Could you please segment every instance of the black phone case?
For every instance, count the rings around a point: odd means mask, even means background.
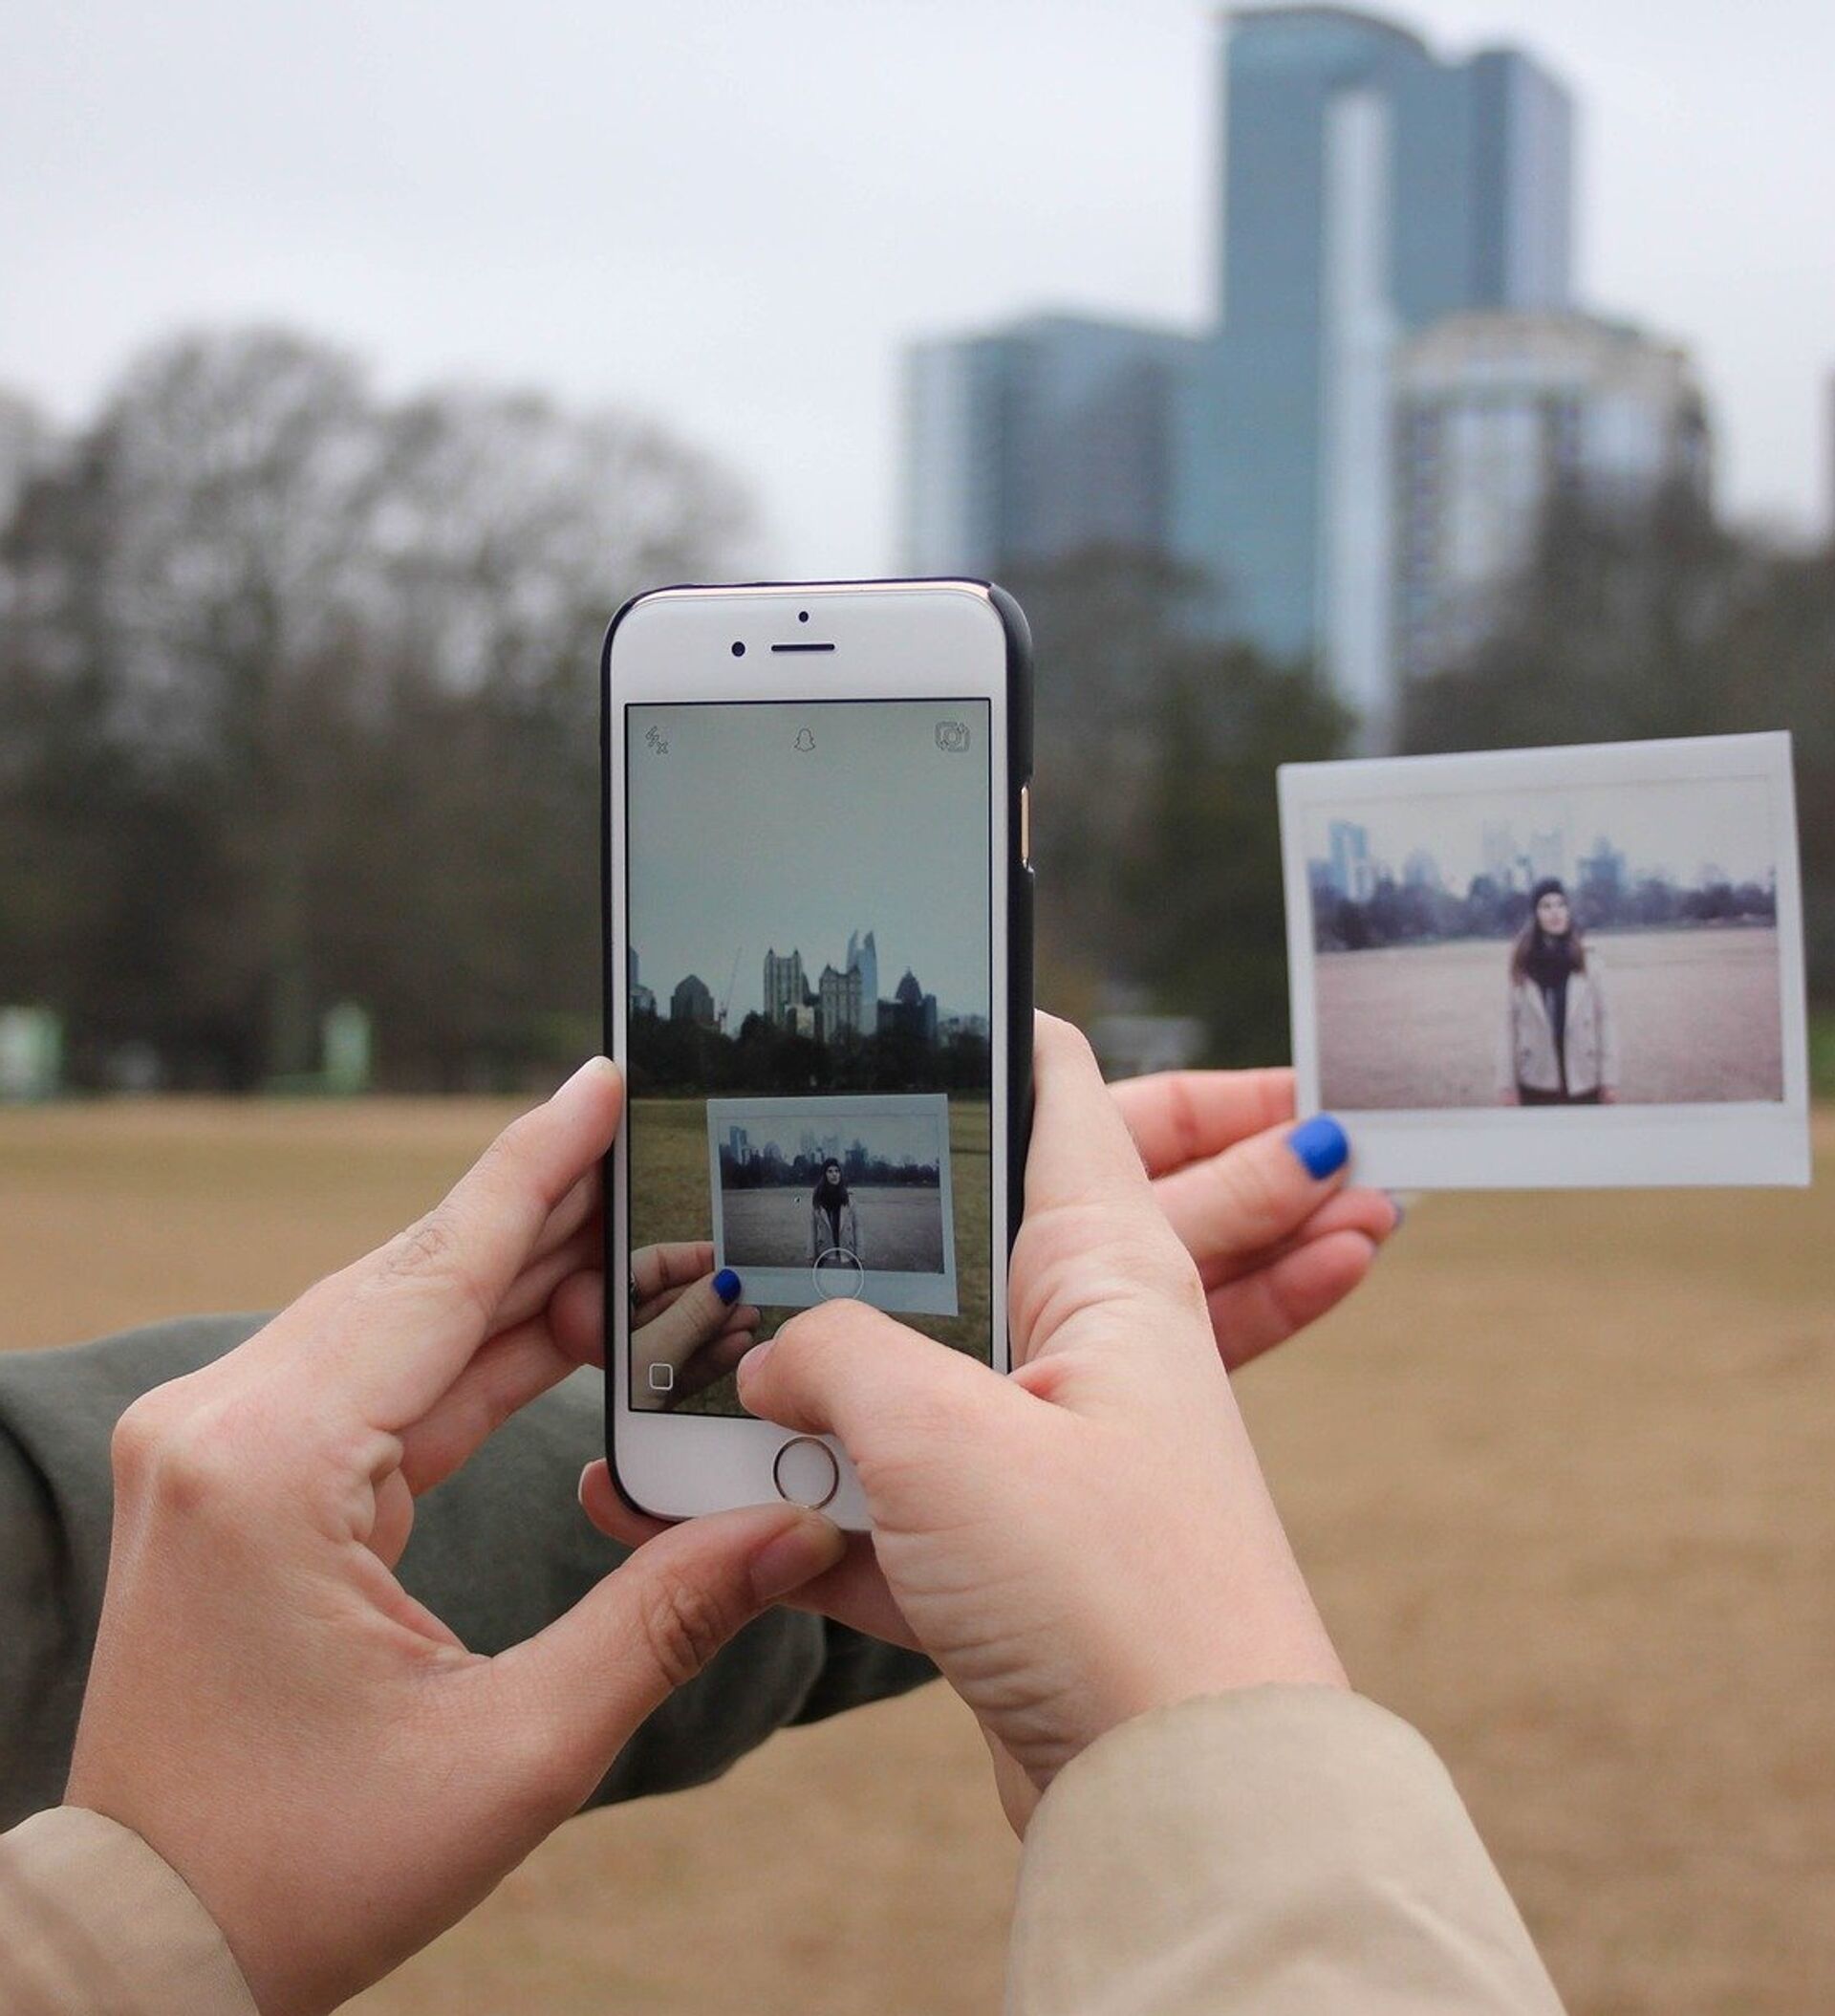
[[[986,589],[1005,637],[1008,845],[1007,873],[1008,1017],[1005,1032],[1008,1089],[1008,1255],[1023,1219],[1025,1168],[1033,1110],[1034,928],[1034,876],[1023,843],[1019,804],[1032,782],[1034,663],[1029,627],[1017,600],[995,583],[971,582]],[[602,963],[602,1046],[606,1055],[613,1054],[615,995],[623,963],[613,941],[613,893],[611,885],[612,742],[611,655],[617,629],[633,607],[659,588],[626,600],[607,627],[600,661],[600,905]],[[604,1332],[609,1353],[614,1333],[612,1297],[624,1290],[614,1278],[614,1199],[615,1154],[604,1158],[606,1318]],[[615,1453],[615,1389],[610,1373],[606,1382],[606,1447],[612,1485],[634,1511],[643,1512],[623,1491]],[[900,580],[840,583],[746,583],[719,585],[758,588],[908,585]]]

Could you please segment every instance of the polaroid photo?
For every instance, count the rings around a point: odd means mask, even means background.
[[[1804,961],[1790,737],[1778,733],[1283,767],[1279,778],[1294,1055],[1300,1112],[1333,1111],[1350,1132],[1357,1181],[1398,1189],[1806,1184],[1810,1175]]]
[[[710,1099],[706,1107],[713,1232],[717,1266],[736,1268],[747,1300],[765,1306],[800,1308],[850,1296],[893,1313],[959,1314],[947,1095],[922,1094]]]

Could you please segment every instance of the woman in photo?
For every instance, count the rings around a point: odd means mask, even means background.
[[[1589,960],[1560,878],[1538,880],[1531,892],[1531,913],[1510,954],[1508,1005],[1504,1033],[1503,1100],[1507,1105],[1539,1106],[1614,1103],[1619,1074],[1616,1032],[1596,958]]]
[[[863,1266],[856,1210],[852,1203],[839,1160],[831,1157],[824,1164],[820,1178],[811,1195],[811,1264],[841,1265],[837,1253]]]

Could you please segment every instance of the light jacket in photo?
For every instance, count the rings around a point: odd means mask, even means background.
[[[1565,1026],[1567,1094],[1580,1095],[1616,1088],[1620,1080],[1616,1022],[1610,1012],[1598,957],[1588,950],[1586,969],[1568,976]],[[1564,1090],[1554,1033],[1542,990],[1531,979],[1510,980],[1500,1052],[1500,1085],[1506,1094],[1520,1087],[1553,1094]]]

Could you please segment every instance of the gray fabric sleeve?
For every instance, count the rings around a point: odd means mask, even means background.
[[[142,1391],[196,1369],[240,1342],[265,1319],[247,1315],[180,1319],[64,1350],[0,1354],[0,1830],[61,1798],[105,1580],[112,1512],[110,1440],[118,1417]],[[401,1582],[476,1651],[494,1652],[532,1635],[572,1604],[625,1553],[590,1528],[574,1496],[580,1468],[603,1450],[603,1384],[598,1374],[581,1372],[521,1412],[460,1472],[422,1500],[400,1569]],[[905,1692],[933,1676],[928,1660],[801,1613],[778,1609],[753,1623],[637,1732],[589,1803],[595,1805],[711,1781],[778,1728]]]

